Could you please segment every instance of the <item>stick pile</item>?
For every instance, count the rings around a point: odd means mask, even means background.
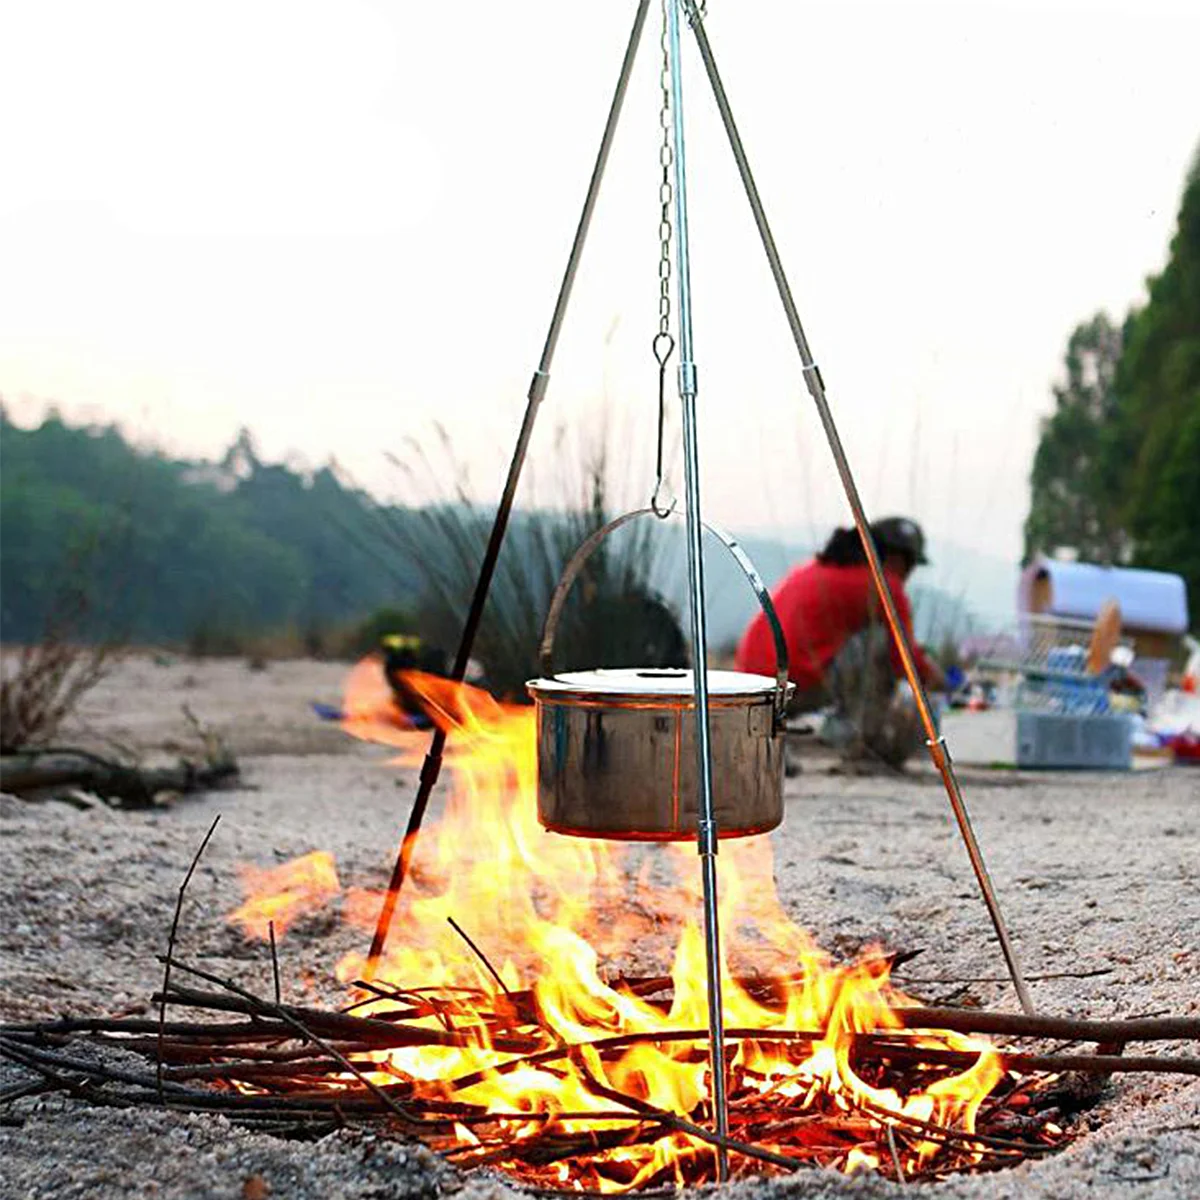
[[[734,1176],[821,1166],[844,1168],[853,1151],[895,1179],[936,1178],[955,1171],[996,1169],[1054,1150],[1070,1137],[1059,1126],[1100,1095],[1096,1085],[1116,1071],[1163,1071],[1200,1075],[1200,1058],[1122,1054],[1126,1042],[1200,1039],[1200,1018],[1089,1022],[941,1008],[900,1008],[903,1030],[855,1036],[854,1070],[873,1085],[911,1091],[972,1063],[973,1054],[921,1046],[916,1035],[930,1028],[1099,1043],[1098,1054],[1001,1052],[1008,1074],[983,1104],[973,1135],[883,1110],[808,1097],[803,1104],[756,1089],[741,1067],[731,1073],[729,1139],[711,1133],[705,1109],[681,1116],[610,1088],[588,1064],[608,1060],[639,1042],[692,1044],[680,1052],[705,1056],[706,1029],[600,1038],[585,1044],[561,1045],[540,1025],[532,993],[461,988],[400,990],[369,984],[374,999],[386,998],[386,1010],[369,1016],[296,1007],[253,995],[232,981],[168,957],[163,962],[188,985],[170,981],[154,1002],[204,1013],[204,1019],[82,1018],[0,1026],[0,1054],[32,1077],[0,1095],[0,1105],[40,1092],[60,1091],[98,1105],[153,1105],[191,1112],[219,1112],[243,1126],[284,1136],[314,1138],[346,1124],[369,1122],[421,1141],[463,1166],[498,1166],[533,1186],[625,1187],[635,1182],[636,1163],[612,1151],[684,1135],[729,1152]],[[577,1072],[597,1106],[576,1112],[494,1112],[470,1101],[470,1089],[491,1073],[531,1066]],[[384,1049],[419,1046],[479,1046],[486,1041],[494,1067],[431,1084],[409,1079],[377,1060]],[[711,1179],[712,1156],[693,1144],[673,1166],[636,1178],[638,1188]],[[781,1045],[798,1063],[807,1057],[822,1031],[729,1029],[729,1041]],[[622,985],[669,1006],[669,980],[625,979]],[[741,980],[766,1000],[784,995],[790,979]],[[114,1048],[133,1053],[153,1069],[133,1067]]]

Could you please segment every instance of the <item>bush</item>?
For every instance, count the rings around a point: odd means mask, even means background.
[[[115,640],[84,645],[76,635],[85,622],[90,605],[82,581],[75,581],[61,592],[51,612],[46,616],[41,637],[0,660],[0,753],[11,753],[49,743],[83,696],[103,679],[121,649]]]
[[[606,436],[593,436],[578,455],[559,453],[569,473],[555,482],[555,504],[514,513],[497,566],[473,652],[493,693],[512,700],[524,700],[526,680],[542,674],[537,652],[550,599],[568,561],[582,542],[614,516],[609,498],[615,489]],[[564,609],[556,641],[554,666],[558,670],[628,666],[682,666],[687,664],[687,646],[676,615],[652,585],[661,556],[660,523],[647,518],[626,527],[600,545],[581,572]],[[414,442],[406,459],[392,458],[420,493],[442,492],[443,502],[405,512],[405,520],[390,523],[398,551],[422,570],[422,593],[415,617],[415,631],[428,644],[453,652],[460,639],[494,517],[494,508],[475,503],[445,430],[438,430],[443,463],[437,464]],[[557,448],[562,452],[565,434],[560,430]]]

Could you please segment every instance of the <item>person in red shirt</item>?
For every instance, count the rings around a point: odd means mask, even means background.
[[[787,644],[790,679],[797,685],[790,711],[797,713],[833,708],[831,727],[846,730],[840,740],[850,757],[876,757],[898,767],[924,738],[912,704],[897,704],[897,682],[902,675],[901,660],[887,627],[857,530],[838,528],[815,558],[794,568],[771,593]],[[934,690],[945,690],[947,680],[941,668],[913,641],[911,608],[904,585],[917,566],[926,563],[924,535],[915,521],[893,516],[872,523],[871,530],[899,616],[913,646],[918,671],[925,685]],[[774,641],[764,613],[759,613],[746,629],[736,650],[736,669],[770,676],[774,671]]]

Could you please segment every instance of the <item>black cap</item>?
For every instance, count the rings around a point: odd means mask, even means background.
[[[889,551],[909,555],[916,566],[929,563],[925,553],[925,538],[920,526],[910,519],[901,517],[888,517],[872,523],[871,531],[877,546],[881,553],[885,554]]]

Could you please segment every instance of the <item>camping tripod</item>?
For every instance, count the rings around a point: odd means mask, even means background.
[[[703,5],[693,0],[664,0],[672,117],[679,344],[678,385],[682,404],[690,611],[693,653],[700,805],[697,836],[703,876],[710,1045],[716,1132],[723,1143],[728,1136],[716,894],[717,829],[713,811],[702,553],[696,419],[697,379],[692,342],[680,40],[681,17],[692,29],[799,355],[804,379],[818,411],[866,557],[870,574],[916,702],[931,759],[939,771],[1021,1006],[1029,1014],[1033,1008],[955,773],[916,667],[912,646],[891,594],[856,485],[827,400],[821,374],[809,348],[703,24]],[[542,353],[527,393],[527,406],[451,673],[455,681],[463,680],[508,522],[536,416],[548,384],[550,369],[649,7],[649,0],[639,0],[599,149]],[[407,875],[430,795],[439,775],[447,734],[441,727],[434,734],[420,774],[420,784],[370,948],[366,974],[369,979],[378,968],[402,885]],[[724,1149],[718,1155],[720,1178],[728,1177]]]

